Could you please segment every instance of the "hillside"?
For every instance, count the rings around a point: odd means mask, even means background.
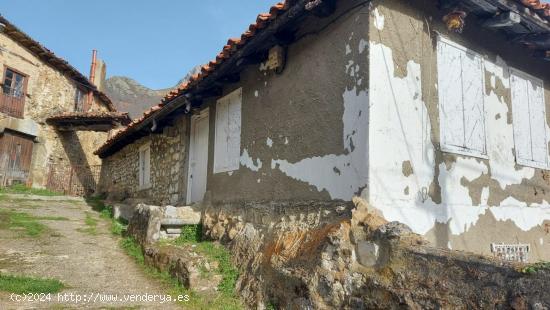
[[[124,112],[128,112],[132,119],[139,117],[143,112],[145,110],[154,105],[158,104],[163,96],[169,91],[188,79],[200,69],[200,65],[193,69],[173,87],[158,90],[150,89],[129,77],[119,76],[113,76],[106,80],[105,87],[105,92],[111,99],[118,110]]]

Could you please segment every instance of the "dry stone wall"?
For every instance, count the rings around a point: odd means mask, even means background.
[[[117,201],[128,199],[138,199],[150,204],[160,205],[175,204],[186,201],[187,174],[188,128],[188,117],[181,117],[175,121],[175,125],[164,129],[158,133],[154,133],[126,146],[115,154],[105,159],[101,174],[100,191],[106,194],[110,200]],[[151,187],[140,190],[139,181],[139,148],[150,142],[150,173]]]
[[[525,265],[514,265],[473,254],[431,247],[425,239],[414,233],[405,225],[398,222],[388,222],[381,217],[361,199],[356,197],[354,210],[344,203],[309,202],[280,204],[262,203],[239,205],[206,205],[203,218],[204,232],[210,238],[224,243],[230,248],[235,262],[240,268],[241,274],[237,284],[237,289],[248,307],[262,309],[272,306],[284,309],[393,309],[402,308],[425,309],[548,309],[550,305],[550,291],[543,288],[550,284],[550,270],[540,270],[532,274],[525,274],[520,271]]]

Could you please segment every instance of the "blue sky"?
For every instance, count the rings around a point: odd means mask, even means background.
[[[26,33],[69,62],[84,74],[88,76],[92,49],[98,49],[100,58],[107,62],[107,76],[120,75],[131,77],[146,86],[155,89],[165,88],[173,86],[194,66],[205,63],[214,58],[229,38],[240,36],[255,19],[258,13],[267,11],[277,0],[148,0],[96,0],[92,1],[56,0],[18,0],[16,1],[0,1],[0,13]]]

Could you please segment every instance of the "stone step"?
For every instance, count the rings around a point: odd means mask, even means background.
[[[167,228],[166,231],[167,234],[175,234],[180,235],[182,233],[182,229],[178,228]]]
[[[165,218],[161,220],[161,226],[177,226],[192,225],[196,224],[195,221],[191,220],[184,219],[180,218]]]

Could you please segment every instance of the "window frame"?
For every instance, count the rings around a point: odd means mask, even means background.
[[[522,166],[546,170],[550,170],[550,163],[548,143],[548,132],[547,128],[548,126],[546,114],[547,113],[546,104],[544,82],[543,80],[523,71],[513,67],[509,67],[510,92],[512,92],[513,83],[512,75],[516,75],[528,81],[533,81],[540,84],[542,91],[542,108],[544,112],[544,136],[546,152],[545,153],[545,164],[538,162],[524,159],[519,156],[519,151],[517,143],[517,131],[518,125],[514,117],[514,98],[512,93],[510,97],[512,113],[512,119],[514,147],[514,154],[516,163]],[[529,119],[529,125],[531,125],[531,119]],[[531,129],[530,134],[531,136]]]
[[[143,190],[151,188],[151,146],[151,142],[148,142],[138,148],[138,186],[140,190]],[[148,183],[145,183],[145,175],[144,168],[143,164],[144,160],[142,160],[142,154],[147,150],[149,154],[148,158],[148,162],[146,166],[148,166]]]
[[[443,152],[467,156],[484,159],[488,159],[488,140],[487,123],[485,91],[485,57],[479,53],[447,38],[441,35],[438,35],[438,40],[436,48],[437,59],[437,66],[438,80],[437,80],[439,120],[440,146],[441,151]],[[467,54],[470,54],[480,58],[481,64],[481,81],[480,81],[482,90],[481,94],[482,108],[483,108],[482,115],[483,129],[484,135],[483,139],[484,147],[484,151],[481,152],[477,150],[465,147],[461,147],[445,143],[444,121],[443,112],[442,90],[439,77],[440,71],[439,54],[438,50],[441,43],[446,44],[459,50]],[[463,107],[464,109],[464,101],[461,101]],[[463,69],[461,65],[461,71]]]
[[[12,67],[5,65],[4,66],[4,67],[2,79],[2,92],[5,96],[4,90],[6,77],[8,71],[12,71],[14,73],[23,77],[23,80],[22,93],[21,97],[17,97],[9,95],[10,96],[16,98],[18,98],[24,101],[25,98],[27,94],[27,88],[28,80],[29,76],[21,71],[18,70]],[[12,86],[13,84],[13,79],[12,81]],[[10,89],[12,88],[10,84]]]
[[[80,88],[81,87],[75,86],[74,106],[74,112],[87,112],[85,110],[87,102],[86,103],[87,97],[87,93]]]
[[[216,102],[215,128],[214,143],[214,151],[213,172],[214,174],[234,171],[239,170],[240,166],[241,141],[242,127],[242,106],[243,102],[242,95],[242,87],[240,87],[220,98]],[[238,147],[238,154],[236,154],[237,158],[235,162],[229,162],[229,158],[227,159],[226,166],[221,167],[219,161],[219,157],[222,153],[218,153],[219,147],[218,138],[220,129],[218,125],[219,121],[218,120],[220,116],[219,111],[219,107],[221,102],[226,101],[227,107],[228,121],[227,125],[229,128],[230,120],[230,107],[232,98],[237,98],[239,101],[239,124]],[[229,148],[230,146],[228,142],[226,142],[226,147]],[[222,154],[227,154],[230,152],[226,151],[226,152]],[[229,139],[229,136],[225,137]]]

